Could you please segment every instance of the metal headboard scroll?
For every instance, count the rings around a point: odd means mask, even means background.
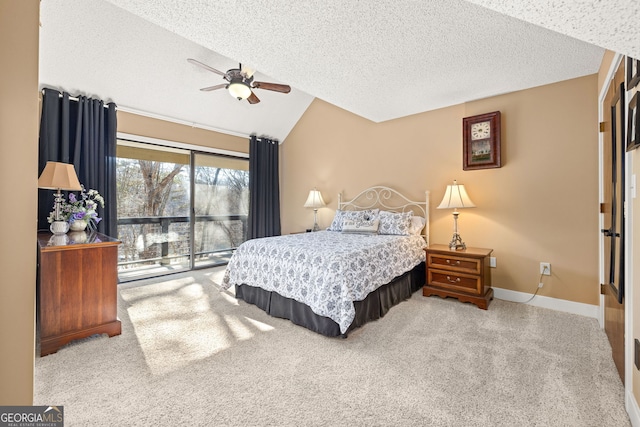
[[[352,199],[347,201],[343,201],[341,192],[338,195],[338,209],[343,210],[358,210],[373,209],[377,208],[395,212],[402,212],[413,211],[415,215],[423,216],[426,221],[423,236],[428,245],[429,241],[429,225],[430,221],[429,214],[429,191],[425,192],[425,202],[412,201],[397,191],[391,188],[384,186],[373,186],[363,191]]]

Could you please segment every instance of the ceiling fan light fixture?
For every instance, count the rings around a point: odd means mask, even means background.
[[[262,89],[286,94],[291,91],[291,87],[287,85],[265,82],[260,82],[254,81],[254,76],[255,70],[244,67],[240,63],[238,68],[229,69],[226,73],[220,71],[194,59],[188,57],[187,61],[214,73],[222,76],[226,83],[224,83],[203,88],[199,90],[208,92],[224,88],[235,98],[239,100],[246,100],[251,104],[255,104],[260,103],[260,99],[255,95],[253,89]]]
[[[236,79],[233,79],[228,86],[228,90],[231,95],[239,100],[243,100],[248,98],[252,92],[250,87],[240,78]]]

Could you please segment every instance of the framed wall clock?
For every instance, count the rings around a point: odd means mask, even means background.
[[[501,140],[500,136],[501,128],[500,110],[489,113],[463,118],[463,170],[471,170],[493,168],[497,168],[501,167],[501,154],[500,150]]]

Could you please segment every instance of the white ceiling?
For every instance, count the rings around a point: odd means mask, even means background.
[[[115,101],[120,107],[177,119],[197,126],[210,127],[248,135],[254,133],[284,139],[312,101],[314,96],[375,122],[379,122],[486,97],[596,73],[605,48],[640,58],[639,32],[640,1],[587,1],[397,0],[362,1],[354,0],[297,1],[129,0],[41,0],[40,85]],[[186,62],[190,56],[224,72],[242,62],[257,69],[256,80],[290,84],[293,91],[288,95],[258,89],[254,92],[263,102],[253,105],[235,100],[224,90],[200,93],[199,88],[224,82],[221,77]]]

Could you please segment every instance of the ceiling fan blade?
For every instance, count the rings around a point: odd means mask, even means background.
[[[291,87],[288,85],[279,84],[264,82],[254,82],[253,85],[254,88],[258,88],[263,89],[274,91],[282,93],[288,93],[291,91]]]
[[[228,85],[225,83],[222,84],[216,85],[208,87],[202,88],[201,87],[200,91],[211,91],[224,88]]]
[[[188,57],[187,61],[193,64],[201,67],[209,71],[213,72],[222,76],[225,76],[225,73],[222,72],[196,60]]]
[[[250,104],[256,104],[260,102],[260,100],[252,91],[250,96],[247,99]]]

